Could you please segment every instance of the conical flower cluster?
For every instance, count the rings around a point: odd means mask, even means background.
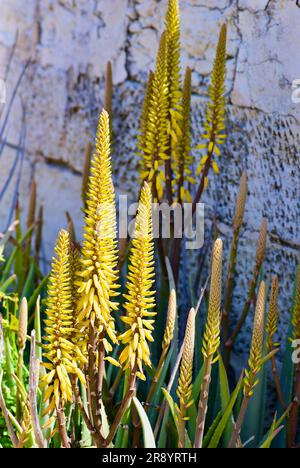
[[[127,325],[128,329],[118,338],[125,346],[119,358],[120,364],[125,368],[136,369],[138,377],[144,380],[143,363],[151,368],[150,352],[148,341],[153,342],[152,334],[155,312],[155,301],[154,297],[155,293],[152,289],[154,274],[153,244],[152,233],[151,200],[151,191],[149,186],[146,182],[142,189],[136,220],[134,237],[132,240],[132,248],[129,263],[129,271],[127,279],[127,288],[128,292],[124,296],[126,300],[125,305],[127,315],[121,317],[122,321]]]
[[[44,357],[46,361],[43,365],[50,371],[42,379],[42,385],[46,388],[44,396],[45,401],[49,400],[49,404],[44,413],[51,413],[61,405],[64,406],[67,401],[72,402],[72,390],[70,378],[70,374],[77,375],[84,384],[85,382],[84,377],[77,365],[77,361],[84,363],[85,359],[76,345],[74,345],[71,338],[74,332],[74,311],[72,305],[72,292],[71,273],[69,257],[70,253],[70,241],[68,231],[61,230],[59,234],[55,249],[56,256],[53,260],[52,269],[49,280],[44,339],[47,343],[44,346]]]
[[[87,336],[89,324],[95,325],[97,331],[102,337],[106,352],[110,352],[113,348],[107,338],[109,338],[113,343],[117,343],[114,318],[112,316],[112,311],[117,309],[117,304],[112,300],[117,294],[118,283],[117,266],[118,257],[117,253],[116,212],[114,190],[111,171],[110,146],[110,130],[108,113],[103,109],[99,119],[94,156],[91,163],[91,173],[89,179],[86,201],[84,237],[77,282],[80,297],[77,307],[77,321],[79,330]]]

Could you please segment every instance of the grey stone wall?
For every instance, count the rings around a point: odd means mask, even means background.
[[[82,221],[80,193],[82,167],[86,143],[93,138],[97,117],[102,104],[104,72],[107,60],[112,60],[114,79],[114,145],[113,160],[117,190],[128,193],[134,198],[137,192],[137,160],[135,149],[139,112],[148,70],[153,67],[167,3],[167,0],[0,0],[0,79],[4,76],[6,65],[18,31],[17,45],[7,84],[9,96],[26,59],[33,59],[16,98],[5,137],[7,144],[0,160],[0,190],[8,174],[19,143],[23,103],[26,109],[26,151],[20,188],[20,198],[24,209],[33,172],[38,184],[39,201],[45,208],[45,255],[49,257],[58,229],[65,224],[65,210],[70,211],[78,227]],[[252,273],[259,224],[263,215],[268,217],[270,235],[265,273],[268,280],[274,271],[280,275],[282,322],[287,325],[292,293],[292,282],[300,244],[300,166],[299,162],[300,134],[300,105],[292,102],[292,82],[300,77],[300,9],[294,0],[181,0],[183,66],[189,65],[193,71],[193,137],[195,143],[199,142],[209,79],[219,27],[226,20],[229,30],[227,63],[228,71],[227,82],[229,138],[221,160],[221,176],[212,176],[210,187],[205,197],[207,220],[217,216],[226,245],[230,242],[230,227],[240,174],[245,169],[249,177],[249,194],[240,251],[235,305],[238,311]],[[16,171],[9,189],[0,203],[1,221],[5,221],[17,175]],[[191,260],[197,263],[196,252]]]

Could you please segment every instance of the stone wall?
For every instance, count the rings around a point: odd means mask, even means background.
[[[103,78],[107,60],[112,60],[114,80],[114,147],[113,162],[117,189],[134,197],[137,191],[135,140],[146,75],[153,66],[167,2],[162,0],[0,0],[0,78],[4,77],[6,65],[18,31],[17,44],[7,83],[8,97],[27,59],[33,60],[18,92],[5,136],[7,144],[1,157],[0,190],[10,171],[20,140],[23,104],[26,110],[26,150],[20,187],[20,198],[23,209],[26,205],[31,177],[34,172],[38,185],[39,202],[45,206],[45,257],[49,257],[58,229],[65,224],[65,210],[69,211],[79,227],[82,221],[80,192],[82,168],[86,144],[93,137],[103,95]],[[283,323],[287,324],[292,291],[292,283],[300,242],[300,168],[299,159],[300,137],[300,105],[292,102],[292,81],[300,77],[300,9],[294,0],[181,0],[183,66],[189,65],[193,71],[193,135],[195,143],[199,141],[209,79],[219,27],[225,20],[229,29],[227,64],[228,72],[227,82],[229,138],[221,161],[221,176],[213,177],[205,199],[207,220],[217,215],[220,230],[227,245],[230,241],[230,226],[240,173],[246,169],[249,177],[249,192],[245,223],[241,242],[238,284],[236,290],[236,309],[245,298],[245,293],[252,271],[259,225],[263,215],[268,217],[270,234],[266,275],[276,272],[280,275]],[[5,223],[18,172],[16,171],[9,188],[0,204],[1,220]],[[3,116],[7,108],[2,106]]]

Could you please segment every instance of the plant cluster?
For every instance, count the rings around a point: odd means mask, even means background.
[[[213,244],[209,273],[197,303],[192,299],[181,343],[177,301],[184,244],[173,232],[169,240],[153,239],[152,202],[184,205],[185,200],[193,203],[193,213],[207,187],[212,170],[219,174],[218,158],[226,138],[225,122],[226,26],[221,27],[212,74],[203,134],[197,149],[203,153],[196,171],[191,139],[191,70],[187,69],[182,81],[180,62],[180,25],[178,0],[169,0],[164,32],[161,36],[155,70],[150,72],[142,110],[138,143],[141,187],[133,237],[118,242],[116,206],[111,162],[112,114],[112,70],[108,64],[105,108],[100,115],[94,148],[88,145],[83,176],[82,193],[84,216],[83,243],[76,242],[73,222],[68,214],[68,229],[59,231],[49,277],[43,277],[39,267],[42,221],[42,209],[36,214],[36,185],[32,185],[26,233],[22,234],[19,222],[19,205],[16,210],[16,221],[0,241],[0,307],[0,442],[2,446],[25,447],[95,447],[99,448],[154,447],[205,448],[254,446],[263,448],[297,446],[300,394],[300,363],[292,363],[292,346],[300,337],[300,265],[297,272],[289,339],[286,345],[286,362],[280,377],[277,360],[278,302],[281,281],[275,275],[269,292],[263,269],[267,244],[267,220],[263,218],[257,245],[255,263],[249,289],[245,294],[245,304],[236,323],[231,315],[237,256],[247,197],[247,175],[242,174],[233,222],[232,245],[230,250],[225,284],[223,243],[217,232]],[[241,376],[235,378],[231,359],[236,340],[252,310],[254,315],[249,357]],[[272,371],[274,387],[273,419],[267,428],[267,396],[269,392],[268,370]],[[200,311],[206,312],[203,328]]]

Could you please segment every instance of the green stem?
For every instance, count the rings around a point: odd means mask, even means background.
[[[61,400],[57,409],[57,410],[58,430],[63,448],[71,448],[69,438],[67,433],[66,424],[66,420],[64,411],[62,405]]]
[[[259,275],[260,271],[260,265],[256,266],[252,280],[250,286],[247,299],[244,308],[236,326],[234,330],[230,336],[227,340],[225,344],[224,359],[224,363],[227,370],[230,365],[230,360],[231,354],[235,341],[243,326],[246,320],[249,313],[250,307],[255,297],[255,293],[257,285]]]
[[[296,368],[294,398],[292,404],[290,413],[288,419],[288,429],[287,433],[288,437],[288,448],[295,448],[296,444],[296,438],[298,426],[299,411],[300,399],[300,364],[298,364]]]
[[[186,423],[185,419],[186,413],[186,409],[184,408],[180,408],[180,410],[178,413],[178,429],[179,437],[178,444],[178,448],[181,449],[185,448],[185,429]]]
[[[283,409],[283,411],[286,411],[287,410],[287,406],[285,402],[285,400],[281,387],[279,375],[277,367],[275,355],[273,355],[271,359],[272,369],[273,376],[276,389],[279,400]]]
[[[136,368],[133,368],[131,371],[128,384],[128,388],[124,398],[112,424],[107,438],[103,442],[103,448],[109,447],[112,442],[114,438],[120,423],[127,409],[130,404],[131,400],[134,395],[135,390],[136,372]]]
[[[95,428],[97,433],[101,433],[101,425],[100,410],[98,406],[98,371],[96,363],[97,347],[97,339],[95,331],[95,327],[90,323],[89,329],[88,362],[88,373],[89,393],[90,413],[92,417],[92,424]],[[98,437],[93,438],[98,448],[100,446],[100,442]]]
[[[162,371],[167,353],[168,349],[168,347],[167,347],[163,349],[153,380],[146,401],[146,412],[152,400],[156,387]]]
[[[24,355],[24,351],[23,349],[19,349],[18,355],[17,370],[17,376],[20,382],[23,383],[23,375]],[[16,417],[18,421],[21,421],[22,417],[23,410],[22,407],[22,397],[17,387],[16,400]]]
[[[236,260],[240,229],[234,230],[229,263],[228,274],[226,284],[226,291],[224,303],[224,308],[222,318],[222,322],[223,336],[225,340],[229,337],[230,323],[230,313],[232,297],[232,294],[234,286],[234,279]]]

